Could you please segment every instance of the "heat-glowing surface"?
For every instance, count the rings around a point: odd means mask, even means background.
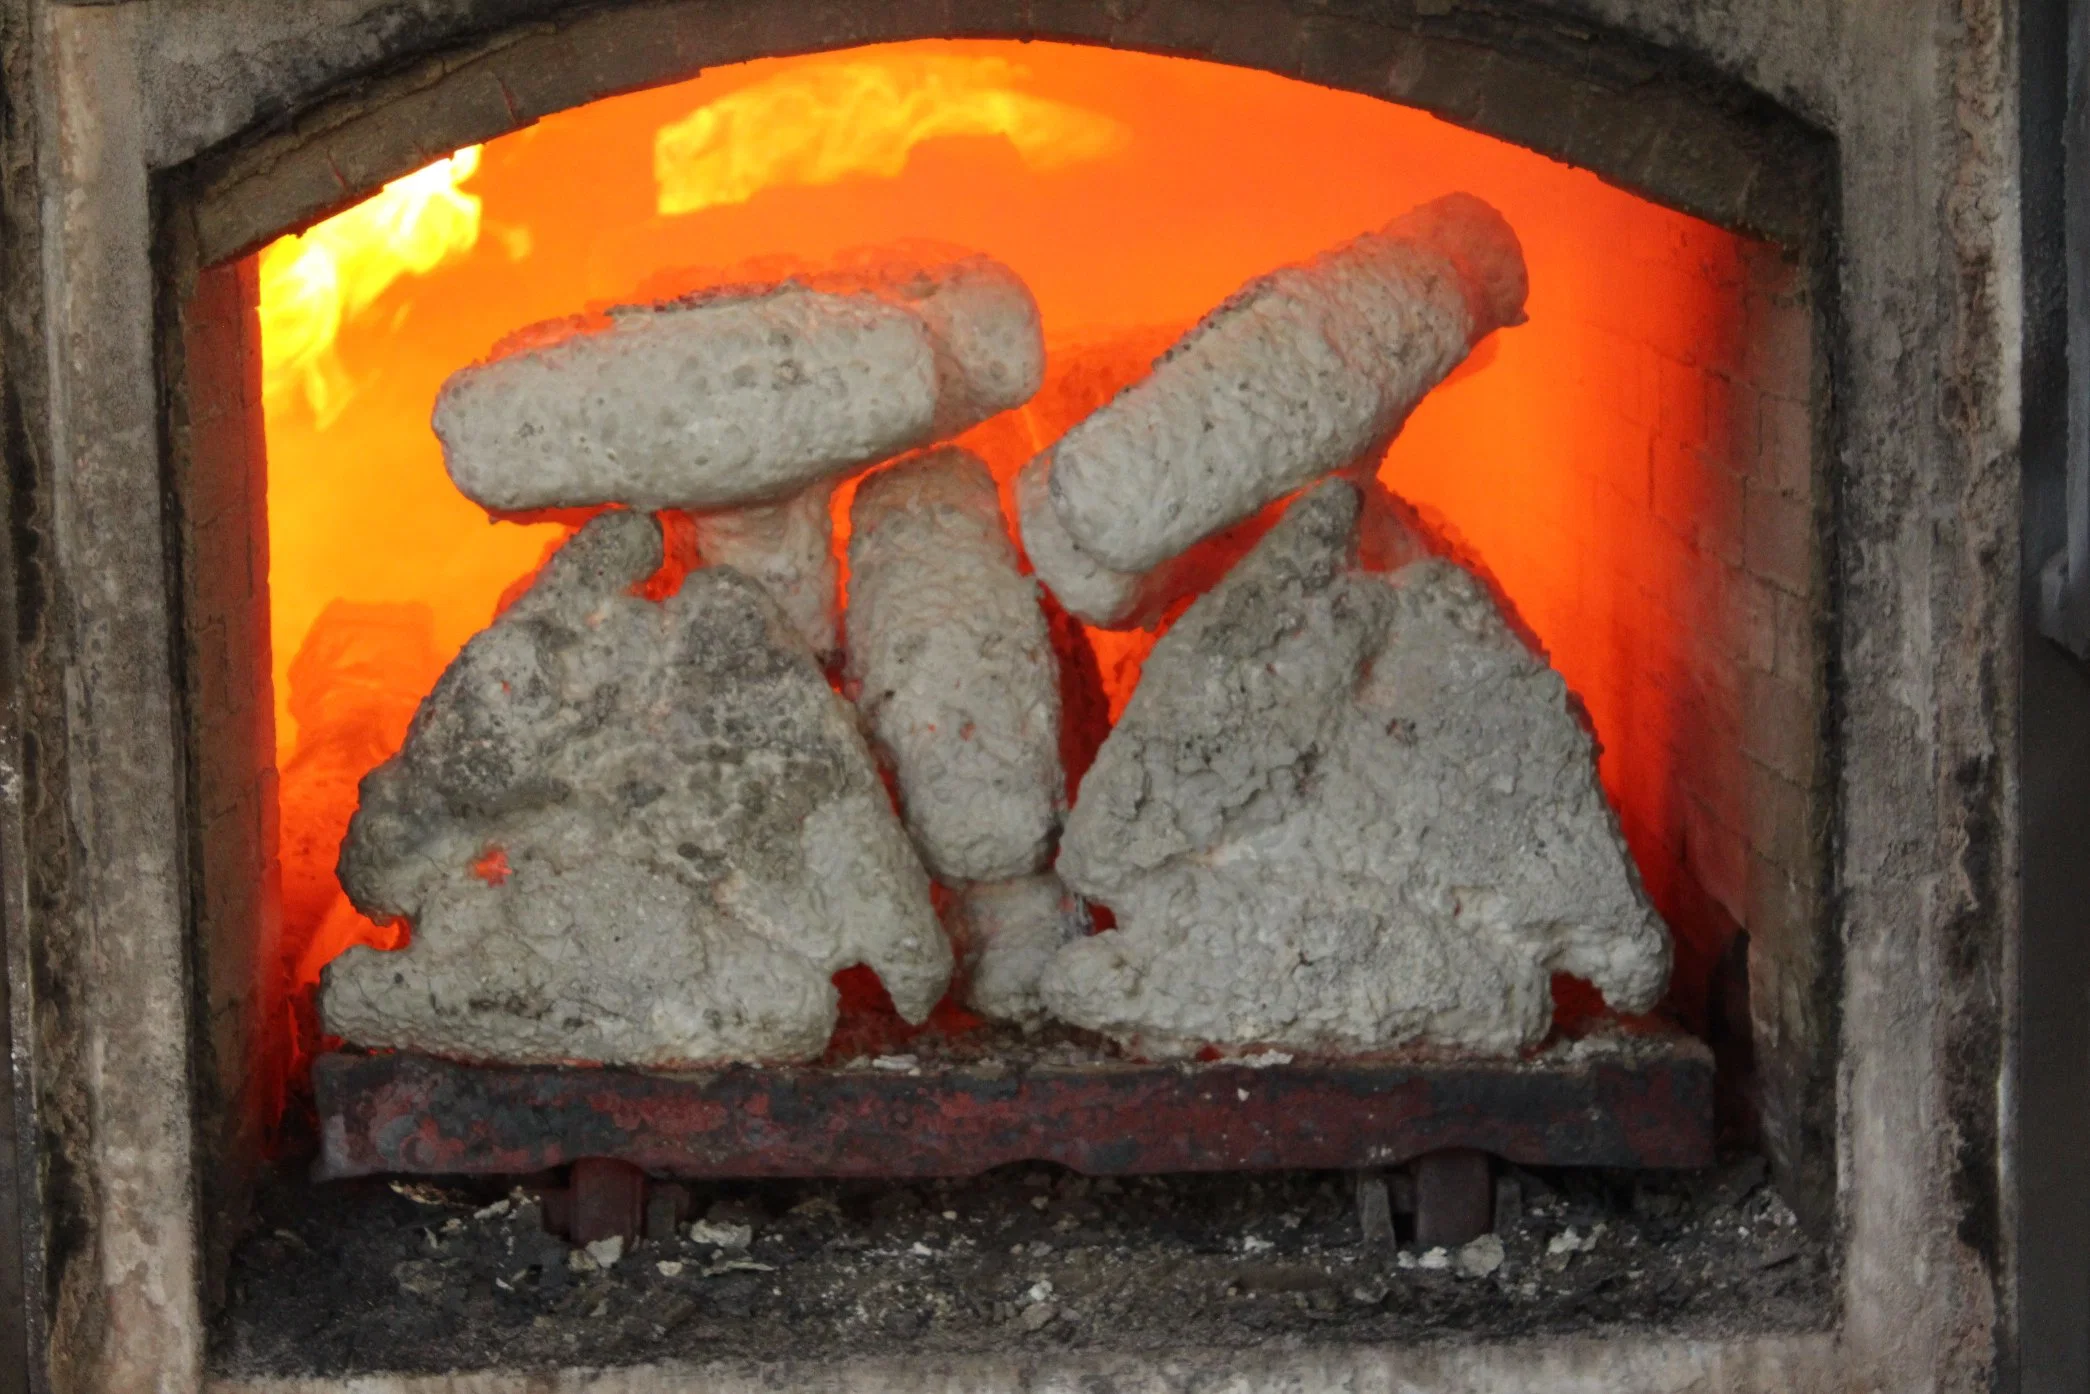
[[[1173,335],[1250,276],[1377,226],[1430,197],[1466,189],[1499,207],[1522,237],[1530,270],[1529,324],[1495,336],[1416,412],[1388,457],[1383,476],[1481,555],[1584,702],[1605,748],[1602,771],[1657,901],[1680,930],[1680,959],[1695,962],[1677,869],[1679,711],[1707,697],[1688,636],[1706,592],[1689,538],[1700,472],[1674,467],[1675,450],[1721,450],[1712,365],[1737,356],[1743,245],[1729,235],[1517,148],[1373,99],[1214,64],[1044,43],[926,42],[747,64],[559,115],[398,182],[365,204],[262,253],[274,662],[281,749],[287,981],[307,983],[349,942],[392,943],[394,931],[363,922],[340,898],[331,869],[359,772],[396,745],[415,698],[565,529],[489,519],[448,484],[428,420],[443,378],[519,327],[772,257],[818,264],[851,247],[919,237],[991,252],[1025,276],[1041,305],[1053,360],[1046,388],[1029,408],[985,424],[970,437],[1002,477],[1132,377]],[[1119,706],[1152,635],[1097,635],[1100,666]]]

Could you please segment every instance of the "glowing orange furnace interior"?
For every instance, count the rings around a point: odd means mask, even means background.
[[[966,439],[1003,477],[1144,368],[1177,332],[1250,276],[1351,237],[1433,197],[1463,189],[1494,203],[1518,230],[1530,268],[1529,324],[1492,339],[1416,412],[1386,458],[1381,475],[1481,557],[1582,701],[1603,745],[1602,774],[1656,903],[1675,928],[1685,1016],[1742,908],[1709,900],[1688,869],[1687,830],[1708,814],[1705,778],[1688,797],[1679,771],[1739,728],[1733,685],[1707,681],[1691,635],[1718,621],[1728,562],[1706,550],[1691,520],[1727,506],[1715,461],[1733,444],[1719,366],[1737,357],[1747,242],[1544,158],[1375,99],[1194,61],[1040,43],[923,42],[743,65],[570,112],[446,159],[261,255],[274,683],[281,792],[283,1060],[312,1048],[309,996],[322,965],[352,942],[392,945],[397,932],[358,917],[334,881],[334,862],[362,773],[396,748],[416,704],[448,660],[568,530],[559,523],[492,521],[449,484],[428,419],[438,386],[520,326],[741,271],[821,263],[852,247],[923,237],[991,253],[1025,277],[1042,309],[1052,363],[1040,396]],[[1094,633],[1114,709],[1125,700],[1153,634]],[[850,490],[835,501],[845,536]]]

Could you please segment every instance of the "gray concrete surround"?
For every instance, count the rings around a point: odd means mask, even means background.
[[[202,1176],[197,1011],[189,646],[199,616],[183,614],[165,347],[201,267],[322,214],[427,157],[579,102],[739,57],[933,33],[1082,38],[1261,64],[1406,100],[1572,159],[1726,224],[1814,248],[1829,295],[1820,432],[1835,609],[1826,619],[1833,783],[1820,830],[1833,1001],[1758,1007],[1830,1033],[1819,1120],[1794,1115],[1842,1250],[1842,1313],[1833,1336],[1585,1339],[1159,1360],[1074,1357],[1049,1365],[691,1369],[356,1381],[355,1390],[1257,1390],[1969,1390],[1988,1387],[2012,1343],[2014,1304],[2007,1067],[2016,932],[2020,270],[2015,7],[2009,0],[678,0],[587,6],[562,0],[0,0],[0,433],[9,524],[0,556],[14,604],[0,623],[0,834],[17,1088],[35,1100],[32,1272],[49,1387],[62,1393],[205,1388]],[[1717,102],[1693,98],[1699,71],[1724,78]]]

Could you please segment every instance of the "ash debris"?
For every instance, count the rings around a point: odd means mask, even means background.
[[[1401,1214],[1393,1248],[1366,1244],[1350,1177],[1330,1172],[1089,1179],[1045,1165],[1008,1167],[967,1181],[913,1183],[770,1182],[696,1186],[697,1214],[671,1238],[592,1258],[543,1232],[534,1202],[502,1185],[357,1182],[317,1187],[285,1178],[270,1191],[234,1264],[230,1307],[218,1327],[213,1363],[226,1374],[293,1376],[484,1367],[525,1371],[672,1359],[733,1364],[1066,1349],[1162,1353],[1175,1349],[1668,1330],[1703,1335],[1824,1328],[1835,1316],[1826,1248],[1801,1231],[1752,1156],[1704,1174],[1513,1171],[1518,1202],[1495,1235],[1459,1250],[1418,1250]]]

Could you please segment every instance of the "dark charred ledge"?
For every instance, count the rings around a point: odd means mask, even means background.
[[[356,1389],[603,1389],[1098,1390],[1115,1394],[1234,1387],[1304,1390],[1384,1387],[1386,1371],[1420,1387],[1465,1386],[1496,1365],[1512,1387],[1540,1369],[1617,1388],[1680,1387],[1683,1368],[1721,1388],[1826,1388],[1835,1266],[1747,1160],[1700,1173],[1511,1169],[1501,1178],[1517,1195],[1493,1236],[1459,1250],[1425,1250],[1399,1218],[1398,1250],[1364,1243],[1348,1175],[1317,1170],[1093,1179],[1042,1163],[1006,1166],[965,1181],[783,1181],[692,1184],[697,1221],[598,1263],[546,1233],[532,1191],[498,1178],[312,1183],[288,1176],[265,1190],[232,1274],[234,1302],[213,1343],[220,1390]]]

